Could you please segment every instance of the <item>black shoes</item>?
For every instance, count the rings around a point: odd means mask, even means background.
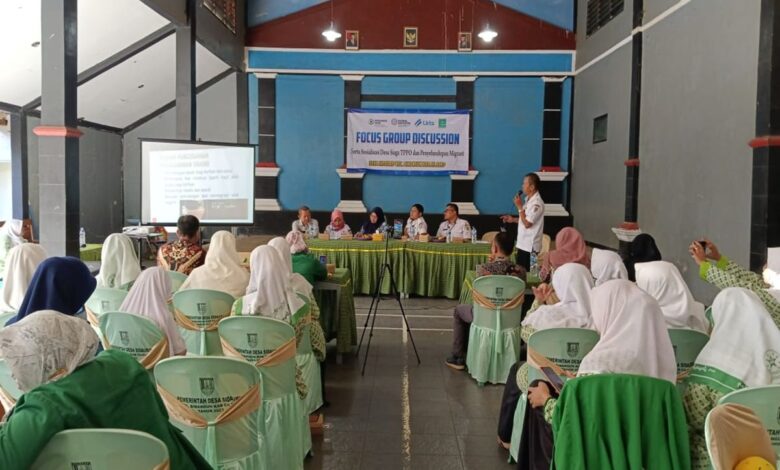
[[[461,371],[465,369],[465,360],[461,357],[452,355],[446,359],[445,364],[452,369]]]

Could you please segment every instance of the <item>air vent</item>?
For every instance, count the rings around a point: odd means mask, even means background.
[[[624,0],[588,0],[587,7],[587,18],[586,35],[590,36],[610,21],[616,16],[624,10]]]

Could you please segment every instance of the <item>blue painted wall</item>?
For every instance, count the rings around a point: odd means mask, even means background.
[[[544,82],[538,77],[494,78],[479,78],[475,83],[474,126],[472,164],[480,173],[475,182],[475,204],[482,213],[500,214],[509,212],[512,207],[512,198],[521,186],[523,174],[540,169],[541,162],[542,122],[544,99]]]
[[[281,170],[279,181],[279,200],[284,209],[294,209],[305,203],[315,210],[330,210],[338,204],[340,192],[340,180],[335,170],[342,165],[344,156],[343,126],[344,83],[340,76],[323,76],[279,75],[276,81],[276,161]]]
[[[571,136],[570,134],[571,128],[572,82],[572,78],[567,78],[562,85],[561,129],[561,142],[560,165],[564,171],[568,171],[569,167],[569,148]]]
[[[257,129],[259,129],[259,125],[258,118],[259,120],[258,109],[259,102],[258,91],[258,78],[253,74],[248,74],[248,78],[247,82],[248,86],[248,122],[250,131],[249,132],[249,143],[256,145],[258,144],[259,138]]]

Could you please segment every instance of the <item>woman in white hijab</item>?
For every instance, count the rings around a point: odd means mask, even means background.
[[[595,286],[598,286],[610,280],[617,279],[621,279],[628,280],[628,274],[624,262],[616,252],[609,250],[605,250],[594,248],[591,254],[591,269],[592,275],[595,280]]]
[[[108,236],[104,242],[101,253],[101,265],[99,274],[96,277],[98,287],[119,288],[126,289],[139,275],[141,271],[140,264],[134,248],[132,240],[124,234],[115,233]]]
[[[171,280],[164,269],[157,267],[145,269],[139,276],[120,307],[118,311],[136,314],[150,319],[167,335],[169,347],[169,355],[186,355],[186,346],[176,323],[168,307],[168,302],[172,294]]]
[[[23,220],[13,219],[6,221],[0,229],[0,279],[2,279],[5,263],[10,250],[16,246],[28,242],[22,237],[23,225]]]
[[[28,287],[38,266],[47,256],[45,249],[39,245],[30,243],[24,243],[13,248],[9,251],[3,275],[3,279],[2,298],[0,298],[0,312],[16,312],[20,308]]]
[[[552,328],[592,328],[590,293],[593,287],[593,280],[587,267],[577,263],[566,263],[554,272],[552,282],[554,290],[560,301],[552,305],[542,305],[528,314],[522,323],[524,331],[523,336],[526,341],[533,331]]]
[[[709,323],[705,316],[705,306],[694,299],[680,272],[674,264],[666,261],[654,261],[635,264],[636,284],[658,301],[666,321],[667,328],[687,328],[707,333],[709,329]]]
[[[241,260],[236,250],[236,244],[235,237],[228,231],[218,231],[211,238],[204,265],[194,269],[188,278],[182,285],[180,290],[191,289],[209,289],[221,291],[228,293],[234,297],[239,297],[245,293],[249,279],[249,274],[241,264]]]
[[[705,417],[723,395],[739,389],[780,383],[780,333],[761,299],[752,291],[742,288],[726,288],[717,295],[712,306],[713,327],[709,341],[699,354],[687,379],[683,401],[689,425],[693,468],[710,469],[704,434]]]
[[[298,311],[305,303],[292,288],[289,281],[290,276],[283,260],[276,249],[265,244],[254,249],[250,256],[250,278],[245,295],[234,303],[233,310],[233,315],[261,315],[289,322],[292,314]]]

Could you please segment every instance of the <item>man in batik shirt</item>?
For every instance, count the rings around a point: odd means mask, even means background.
[[[203,265],[205,257],[205,252],[199,243],[200,239],[199,221],[195,216],[189,215],[184,215],[179,218],[177,224],[177,235],[178,239],[174,242],[162,246],[158,252],[158,266],[165,269],[179,272],[188,275],[197,267]]]

